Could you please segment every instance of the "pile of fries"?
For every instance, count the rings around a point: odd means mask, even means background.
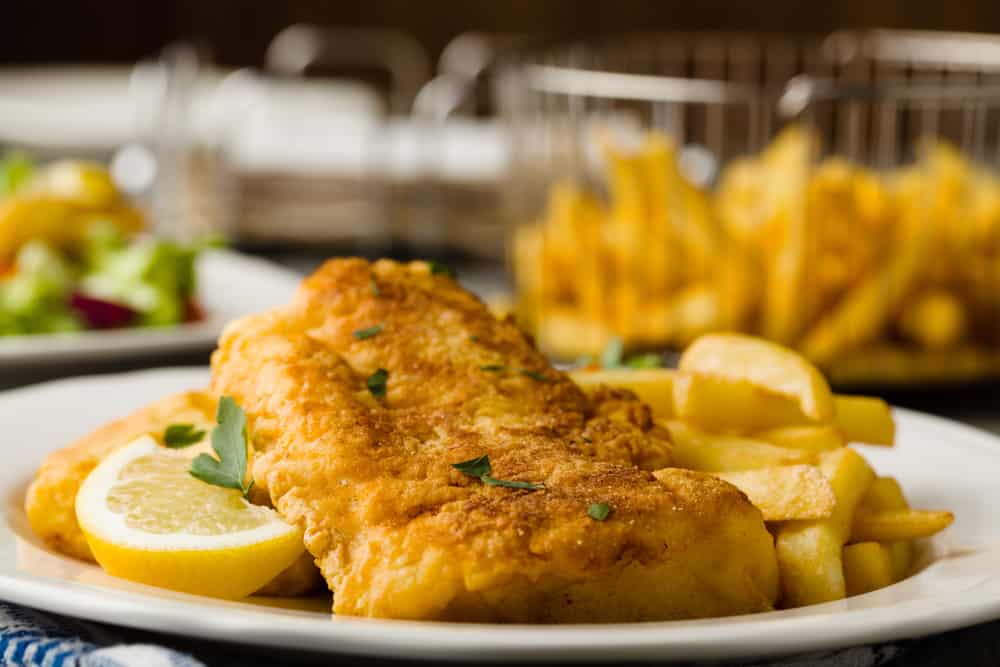
[[[712,334],[697,339],[682,355],[678,370],[589,367],[573,371],[573,379],[587,391],[602,385],[630,389],[651,406],[655,418],[670,430],[676,466],[714,474],[741,489],[759,510],[774,536],[782,587],[781,605],[789,608],[835,600],[885,587],[910,575],[915,567],[914,540],[928,537],[946,528],[954,520],[951,512],[910,510],[899,484],[891,477],[879,477],[849,442],[894,446],[895,428],[889,407],[881,399],[833,394],[818,368],[791,350],[763,340],[739,334]]]
[[[784,130],[762,154],[729,163],[713,193],[696,188],[681,174],[676,147],[668,137],[652,132],[638,151],[630,153],[606,146],[608,204],[570,184],[555,185],[542,221],[518,230],[512,252],[518,288],[517,314],[549,353],[567,358],[598,352],[612,338],[621,338],[629,348],[681,347],[710,330],[752,332],[797,349],[840,382],[883,380],[899,382],[984,375],[1000,371],[997,318],[1000,313],[1000,176],[971,162],[944,142],[922,142],[914,165],[879,173],[834,156],[820,161],[818,137],[795,125]]]

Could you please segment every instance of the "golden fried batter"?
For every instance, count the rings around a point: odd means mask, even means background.
[[[650,422],[648,410],[625,392],[606,392],[593,403],[563,374],[554,370],[514,325],[493,319],[484,306],[445,275],[434,275],[426,265],[334,259],[305,281],[292,305],[230,324],[213,359],[213,393],[232,395],[247,412],[255,450],[254,479],[282,515],[304,529],[306,544],[334,592],[336,613],[391,618],[531,622],[591,622],[657,620],[743,613],[772,608],[778,586],[773,544],[758,511],[736,488],[706,475],[680,470],[659,472],[660,482],[649,471],[670,464],[668,437]],[[451,464],[489,454],[493,478],[544,484],[536,491],[489,486],[454,469]],[[374,396],[365,381],[380,368],[389,371],[385,397]],[[607,503],[614,509],[604,522],[587,516],[591,503]]]

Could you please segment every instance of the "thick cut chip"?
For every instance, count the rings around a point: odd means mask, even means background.
[[[737,472],[717,472],[716,476],[734,485],[746,494],[754,505],[760,509],[766,521],[820,519],[830,517],[837,502],[827,478],[813,465],[796,465]]]
[[[864,541],[879,541],[883,542],[918,539],[932,536],[948,527],[954,521],[954,515],[950,512],[906,509],[902,510],[873,512],[859,511],[854,519],[850,540],[857,542]]]
[[[654,417],[668,419],[674,417],[673,386],[675,372],[671,369],[617,369],[587,370],[572,371],[569,375],[581,388],[590,393],[597,387],[603,385],[619,388],[629,389],[652,409]]]
[[[673,455],[675,466],[706,472],[731,472],[778,466],[813,462],[815,457],[811,452],[781,447],[744,437],[707,433],[681,421],[670,421],[667,425],[674,443]]]
[[[778,446],[816,452],[829,451],[837,449],[845,445],[844,436],[832,425],[809,425],[807,426],[794,426],[782,427],[755,434],[755,437]]]
[[[792,425],[807,425],[813,422],[803,414],[796,401],[753,384],[698,374],[678,373],[674,380],[674,408],[677,417],[714,431],[752,433]]]
[[[819,370],[804,358],[788,348],[755,337],[738,334],[711,334],[700,337],[686,349],[680,360],[679,369],[686,373],[703,375],[736,383],[747,383],[761,390],[795,400],[804,415],[819,422],[833,417],[833,400],[829,385]]]
[[[834,420],[836,425],[848,442],[857,442],[876,445],[893,446],[895,439],[895,425],[889,405],[881,399],[863,396],[837,395],[834,400],[835,415]]]
[[[797,607],[845,598],[846,590],[842,561],[843,547],[849,537],[854,513],[859,503],[874,479],[874,472],[861,456],[851,448],[843,448],[822,456],[820,468],[829,480],[837,501],[833,514],[828,518],[816,521],[791,522],[779,529],[776,544],[782,583],[784,606]]]
[[[864,542],[844,547],[843,554],[844,575],[846,583],[846,592],[848,596],[858,595],[880,589],[892,584],[895,580],[892,559],[889,549],[876,542]]]

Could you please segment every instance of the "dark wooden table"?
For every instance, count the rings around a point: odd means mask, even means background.
[[[939,635],[882,646],[866,647],[820,655],[800,656],[779,661],[744,663],[758,665],[870,667],[874,665],[889,665],[893,667],[970,666],[995,667],[1000,665],[1000,620]],[[132,640],[165,644],[193,654],[210,666],[281,665],[388,665],[427,664],[395,660],[380,660],[279,651],[267,651],[259,648],[200,641],[114,627],[108,632]],[[967,386],[913,391],[882,391],[892,403],[955,419],[1000,434],[1000,384],[980,384]],[[210,349],[197,352],[117,363],[89,364],[41,368],[0,368],[0,389],[10,389],[59,378],[91,374],[113,373],[154,367],[202,365],[208,363]],[[460,270],[472,289],[484,293],[501,286],[502,275],[494,271]],[[296,255],[271,257],[304,273],[319,262],[315,257]]]

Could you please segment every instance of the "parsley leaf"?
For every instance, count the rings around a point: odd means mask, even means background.
[[[474,477],[480,477],[487,475],[491,472],[491,466],[488,455],[483,455],[473,459],[453,464],[452,467],[466,475]]]
[[[604,521],[611,513],[612,509],[610,505],[606,503],[593,503],[588,506],[587,515],[592,519],[596,521]]]
[[[228,396],[222,396],[219,402],[217,412],[217,425],[213,430],[211,436],[212,446],[218,458],[202,453],[192,461],[190,474],[200,480],[213,485],[239,490],[246,497],[253,485],[253,481],[245,482],[248,462],[248,447],[246,427],[246,415],[234,399]]]
[[[431,260],[427,262],[430,268],[431,275],[442,274],[452,279],[456,279],[456,272],[452,268],[445,264],[440,262]]]
[[[490,372],[501,372],[506,370],[506,366],[499,364],[489,364],[478,367],[481,371]]]
[[[368,377],[366,383],[369,391],[375,398],[381,398],[386,395],[387,387],[387,382],[389,374],[386,369],[380,368]]]
[[[356,340],[365,340],[374,336],[382,332],[384,328],[382,324],[377,324],[372,326],[354,331],[352,335]]]
[[[175,449],[182,448],[192,445],[201,441],[205,434],[205,430],[196,430],[194,424],[188,423],[170,424],[166,429],[163,436],[163,441],[166,447]]]
[[[522,368],[518,371],[520,374],[539,382],[546,382],[550,381],[550,378],[536,371],[531,370]]]
[[[622,339],[616,337],[610,340],[605,347],[600,356],[600,364],[602,368],[615,368],[621,366],[623,357],[624,347]]]
[[[634,369],[659,368],[664,364],[661,355],[653,353],[646,353],[628,358],[625,362],[625,366]]]
[[[488,486],[496,486],[510,488],[533,490],[538,490],[544,488],[544,485],[531,483],[528,482],[503,480],[494,478],[489,475],[483,475],[480,478],[483,483]]]
[[[496,486],[510,488],[532,490],[538,490],[544,488],[544,484],[538,484],[527,482],[503,480],[495,478],[491,476],[491,465],[488,455],[483,455],[479,457],[458,463],[452,464],[452,467],[468,476],[477,478],[488,486]]]
[[[381,289],[379,287],[374,277],[369,277],[369,286],[370,292],[373,296],[378,297],[382,295]]]

